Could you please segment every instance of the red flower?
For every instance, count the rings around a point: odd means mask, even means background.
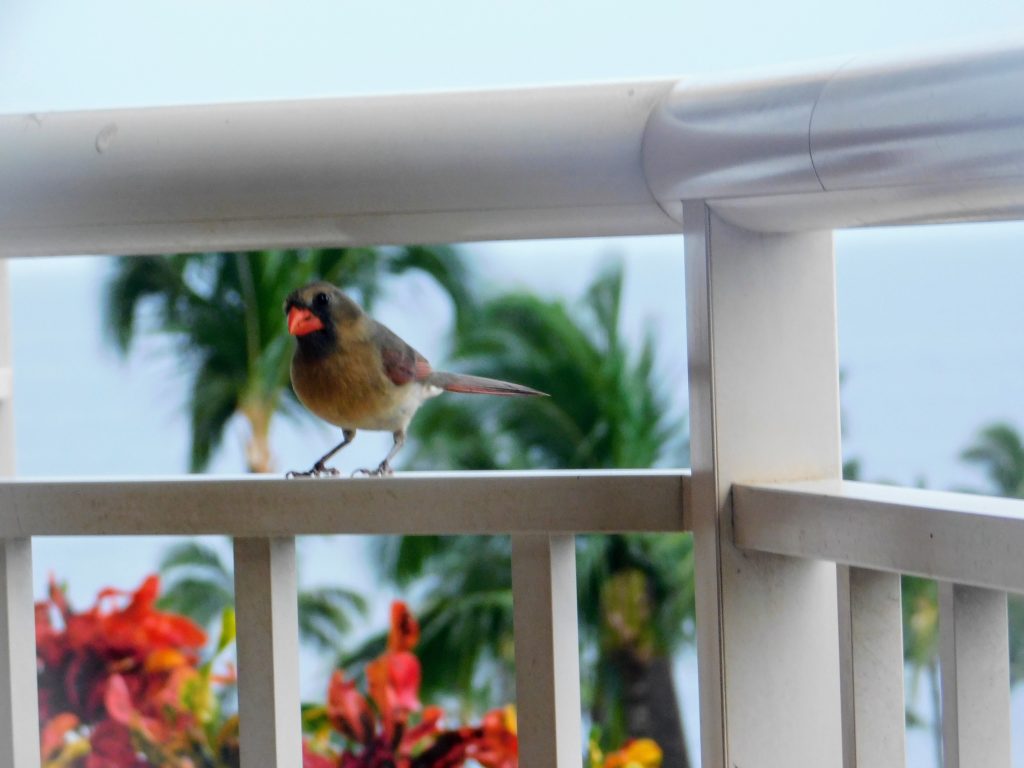
[[[383,724],[385,741],[392,743],[397,729],[404,726],[410,714],[421,709],[418,693],[421,682],[421,671],[419,659],[410,651],[418,641],[419,626],[404,602],[394,601],[391,610],[391,623],[386,652],[366,666],[366,673],[370,697],[375,704]]]
[[[516,768],[518,764],[518,744],[516,720],[514,710],[510,707],[503,710],[493,710],[485,715],[480,727],[476,731],[468,752],[470,756],[486,768]]]
[[[405,603],[401,601],[393,601],[391,608],[391,621],[388,642],[388,651],[393,652],[410,651],[418,644],[419,634],[419,625]]]
[[[122,724],[109,720],[104,720],[94,728],[90,739],[92,750],[86,760],[86,768],[149,768],[149,763],[139,755],[132,741],[131,731]]]
[[[304,768],[463,768],[470,759],[484,768],[518,768],[518,748],[514,712],[511,708],[488,713],[479,727],[442,729],[443,710],[429,706],[417,717],[421,707],[419,696],[421,669],[419,660],[412,652],[419,638],[419,626],[404,603],[395,601],[391,609],[391,625],[386,650],[365,668],[370,698],[377,712],[376,718],[367,700],[339,670],[335,672],[330,682],[326,712],[331,726],[350,741],[349,747],[339,754],[320,754],[306,745],[304,749]],[[321,744],[318,749],[331,749]]]
[[[403,720],[411,713],[420,709],[418,692],[421,681],[421,670],[418,658],[410,652],[405,651],[396,653],[386,653],[368,665],[366,671],[371,696],[384,719]]]
[[[330,682],[327,699],[327,714],[336,730],[355,742],[364,743],[372,738],[375,727],[374,716],[364,696],[357,690],[354,682],[345,680],[343,672],[335,669]]]
[[[162,742],[169,737],[168,729],[159,719],[146,716],[133,705],[127,683],[121,675],[114,675],[108,679],[104,699],[104,703],[108,714],[111,719],[133,731],[139,733],[151,742]],[[161,697],[154,697],[148,704],[152,709]]]
[[[159,578],[150,575],[134,593],[103,589],[91,609],[78,613],[72,610],[59,586],[51,579],[48,600],[36,604],[36,636],[39,665],[40,715],[45,722],[61,712],[72,712],[86,725],[102,720],[106,714],[107,681],[114,675],[122,676],[131,700],[142,701],[163,688],[174,667],[197,664],[199,650],[206,642],[205,633],[188,618],[156,611],[155,604],[159,589]],[[55,629],[52,620],[54,614],[60,616],[64,630]]]
[[[44,762],[57,753],[64,744],[66,735],[78,727],[79,719],[70,713],[64,713],[43,724],[40,736],[40,751],[41,757]]]
[[[308,743],[303,741],[303,768],[338,768],[338,762],[330,757],[313,752]]]

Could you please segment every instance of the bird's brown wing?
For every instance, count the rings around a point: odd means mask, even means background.
[[[371,332],[373,340],[380,352],[385,374],[396,386],[425,379],[432,371],[430,364],[424,357],[387,327],[374,321]]]

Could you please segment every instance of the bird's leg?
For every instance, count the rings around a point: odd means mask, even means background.
[[[337,476],[339,473],[337,469],[325,467],[325,462],[343,448],[354,440],[356,432],[355,430],[344,429],[343,432],[343,440],[318,460],[309,471],[305,472],[291,471],[286,474],[286,478],[303,477],[319,477],[323,475]]]
[[[405,441],[405,430],[398,430],[393,433],[394,441],[394,445],[379,466],[375,470],[363,469],[356,470],[353,474],[359,474],[377,477],[385,476],[393,474],[393,470],[390,465],[390,462],[402,447]]]

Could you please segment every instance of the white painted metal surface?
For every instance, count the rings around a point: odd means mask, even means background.
[[[31,543],[29,539],[0,539],[0,765],[22,768],[36,768],[40,765],[38,704],[34,624]]]
[[[299,645],[296,566],[294,537],[272,538],[236,538],[234,542],[234,574],[237,629],[238,686],[241,765],[245,768],[298,768],[302,763],[301,704],[299,688]]]
[[[17,537],[0,537],[0,766],[13,766],[17,768],[36,768],[40,765],[36,667],[32,562],[30,538]],[[11,362],[9,295],[7,264],[0,259],[0,478],[15,474],[13,404],[10,398],[9,378]],[[3,371],[8,373],[7,397],[3,396]]]
[[[15,475],[14,440],[14,423],[12,397],[13,391],[10,296],[7,262],[0,258],[0,478]]]
[[[766,235],[745,231],[724,222],[700,202],[686,204],[686,279],[692,464],[691,517],[694,534],[701,711],[702,765],[707,768],[812,766],[826,768],[842,764],[836,566],[741,551],[733,545],[729,487],[735,482],[781,478],[838,477],[840,472],[838,387],[832,234]]]
[[[843,719],[843,768],[899,768],[905,764],[905,737],[904,658],[900,575],[842,566],[838,568],[839,598],[839,633]]]
[[[738,486],[733,490],[736,543],[742,548],[806,558],[817,558],[881,570],[905,573],[1024,593],[1024,572],[1019,555],[1024,549],[1024,501],[833,480],[827,481]]]
[[[424,534],[537,532],[554,533],[682,530],[685,471],[654,471],[606,472],[525,472],[401,473],[393,477],[341,479],[225,478],[194,477],[160,480],[82,481],[28,481],[0,482],[0,536],[117,534],[270,536],[339,533],[368,534]]]
[[[1011,760],[1011,741],[1007,597],[1004,592],[939,582],[943,751],[943,768],[1009,768]]]
[[[1014,46],[938,54],[911,59],[864,57],[791,69],[746,80],[732,76],[680,81],[652,116],[645,139],[644,162],[651,189],[672,215],[681,221],[680,199],[707,199],[721,216],[752,229],[785,230],[902,222],[917,219],[982,219],[1024,216],[1024,103],[1009,96],[1024,90],[1024,47]]]
[[[535,89],[4,116],[0,123],[0,255],[95,252],[160,252],[290,245],[461,241],[486,239],[678,231],[678,226],[659,209],[646,185],[639,155],[644,127],[655,102],[672,84],[665,81]]]
[[[1024,106],[1009,95],[1024,91],[1024,45],[894,61],[861,59],[803,68],[778,74],[498,91],[0,116],[0,255],[155,252],[296,245],[335,245],[680,232],[682,199],[708,199],[721,216],[754,230],[792,230],[929,220],[993,219],[1024,215]]]
[[[577,615],[575,544],[573,535],[518,534],[512,537],[512,558],[518,729],[521,766],[549,766],[553,768],[579,768],[583,755]]]

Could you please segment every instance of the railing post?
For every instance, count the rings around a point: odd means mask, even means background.
[[[36,768],[40,765],[38,703],[32,581],[31,539],[26,538],[0,540],[0,765],[16,768]],[[6,260],[0,259],[0,477],[13,475],[15,471],[11,364],[9,291]]]
[[[843,716],[843,768],[893,768],[905,765],[905,716],[901,588],[900,575],[840,565],[839,570],[839,627]]]
[[[10,291],[8,281],[8,266],[5,259],[0,258],[0,476],[11,476],[15,473],[14,451],[15,443],[14,438],[13,405],[12,401],[13,387],[11,339]]]
[[[1005,592],[939,581],[943,754],[943,768],[1008,767],[1011,761],[1010,686],[1007,599]]]
[[[578,768],[582,760],[581,709],[579,672],[575,553],[575,537],[571,535],[517,534],[512,536],[512,563],[518,726],[520,744],[520,765],[525,767]]]
[[[792,767],[839,768],[842,754],[836,567],[831,564],[740,551],[733,544],[730,488],[732,483],[791,479],[838,478],[841,472],[834,269],[831,232],[767,235],[743,230],[720,219],[703,202],[685,202],[684,213],[692,468],[691,520],[695,538],[696,599],[701,708],[702,764],[705,768]]]
[[[235,596],[238,628],[237,641],[241,768],[296,768],[301,765],[302,759],[298,651],[298,620],[295,542],[293,537],[273,538],[235,538],[234,546]]]

